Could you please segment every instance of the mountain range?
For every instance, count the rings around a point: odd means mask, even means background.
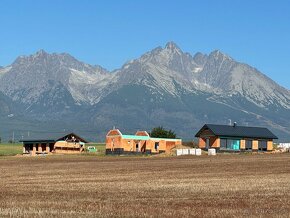
[[[25,135],[66,131],[74,131],[90,140],[103,141],[107,131],[113,127],[119,128],[126,133],[133,133],[137,130],[149,130],[154,127],[161,125],[176,132],[178,136],[186,140],[192,140],[196,131],[205,123],[212,123],[227,124],[234,121],[241,125],[269,127],[283,142],[290,138],[290,91],[282,87],[256,69],[248,65],[237,61],[217,49],[209,54],[197,53],[193,55],[183,51],[173,42],[169,42],[163,47],[158,47],[136,59],[128,61],[121,68],[111,72],[98,65],[90,65],[79,61],[67,53],[54,53],[50,54],[41,50],[32,55],[18,57],[10,66],[0,67],[0,136],[8,140],[13,131],[19,139]]]

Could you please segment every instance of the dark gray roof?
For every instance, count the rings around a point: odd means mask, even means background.
[[[207,129],[209,129],[214,135],[222,137],[222,136],[227,137],[236,137],[251,138],[272,139],[278,139],[278,137],[272,133],[269,129],[261,127],[256,127],[240,126],[236,125],[234,126],[226,125],[206,124],[199,130],[199,131],[195,136],[195,137],[199,137],[202,132]]]
[[[34,137],[25,138],[19,141],[22,142],[35,142],[43,143],[54,142],[58,141],[63,140],[70,135],[73,135],[78,139],[83,142],[87,143],[88,141],[84,139],[76,134],[71,132],[72,133],[70,133],[64,132],[60,133],[38,134]]]

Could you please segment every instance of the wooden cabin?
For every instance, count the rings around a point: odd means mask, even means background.
[[[177,145],[181,145],[183,140],[179,139],[156,138],[151,138],[146,131],[137,131],[135,135],[124,135],[117,129],[113,129],[108,132],[106,136],[106,154],[128,154],[145,153],[150,154],[165,153],[169,153],[171,149],[172,149]]]
[[[63,134],[59,133],[61,134],[56,134],[52,135],[49,137],[43,137],[26,139],[20,140],[23,144],[23,154],[25,155],[29,155],[34,156],[44,154],[75,154],[83,152],[85,147],[85,143],[87,143],[87,141],[79,136],[73,133]]]
[[[206,124],[199,130],[195,136],[199,139],[198,143],[200,148],[206,150],[210,148],[214,148],[218,151],[273,151],[273,140],[278,138],[269,130],[267,128],[257,127],[239,126],[235,123],[234,125],[224,125]]]

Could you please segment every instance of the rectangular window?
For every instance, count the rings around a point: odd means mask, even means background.
[[[240,140],[233,140],[233,150],[240,150]]]
[[[252,140],[248,139],[246,140],[245,141],[245,150],[252,150]]]
[[[231,139],[227,139],[227,149],[232,150],[233,148],[233,140]]]
[[[227,144],[227,140],[225,139],[220,139],[220,148],[226,149]]]
[[[259,140],[258,143],[258,150],[261,151],[267,151],[267,141],[265,140]]]
[[[220,147],[221,149],[234,150],[240,150],[240,140],[232,139],[224,139],[226,138],[220,140]]]

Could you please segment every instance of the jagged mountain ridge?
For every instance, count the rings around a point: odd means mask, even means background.
[[[19,57],[9,66],[0,69],[0,90],[13,101],[23,105],[22,115],[44,120],[56,120],[60,118],[65,119],[69,122],[72,118],[84,121],[95,128],[107,129],[113,126],[119,126],[127,129],[142,128],[162,124],[169,126],[174,129],[181,129],[180,135],[187,137],[189,133],[185,129],[198,127],[205,122],[226,122],[233,117],[242,124],[251,124],[264,125],[290,135],[290,126],[284,120],[290,118],[290,91],[280,86],[251,66],[239,62],[217,50],[212,52],[208,55],[200,53],[194,55],[184,52],[173,42],[168,42],[164,48],[158,47],[136,59],[127,62],[120,69],[110,72],[99,66],[94,66],[80,62],[68,54],[49,54],[42,50],[33,55]],[[142,124],[142,118],[147,120]],[[128,125],[125,120],[131,120]],[[217,113],[216,108],[220,108]]]
[[[0,90],[15,101],[20,101],[26,104],[36,104],[43,93],[48,92],[56,86],[62,85],[72,96],[76,103],[88,101],[90,97],[82,87],[99,82],[108,75],[108,71],[99,66],[93,66],[80,62],[68,54],[63,53],[61,54],[47,54],[44,50],[40,50],[36,54],[28,56],[20,56],[9,66],[1,70],[2,74],[0,78],[0,83],[1,85]]]
[[[21,56],[10,66],[0,69],[0,90],[5,94],[15,100],[20,100],[26,103],[34,103],[42,92],[49,91],[50,88],[60,83],[66,88],[76,102],[80,104],[87,103],[92,105],[97,103],[104,96],[114,90],[128,84],[143,84],[153,88],[158,88],[173,95],[178,95],[175,85],[176,82],[188,91],[200,90],[209,92],[229,95],[239,93],[260,106],[266,106],[263,104],[273,103],[273,100],[279,100],[283,107],[289,108],[289,90],[281,87],[254,68],[236,61],[230,57],[216,50],[208,55],[197,53],[193,57],[188,53],[184,53],[174,42],[168,42],[165,48],[159,47],[143,55],[139,58],[128,62],[119,69],[111,73],[99,66],[93,66],[80,62],[68,54],[49,54],[42,50],[31,56]]]

